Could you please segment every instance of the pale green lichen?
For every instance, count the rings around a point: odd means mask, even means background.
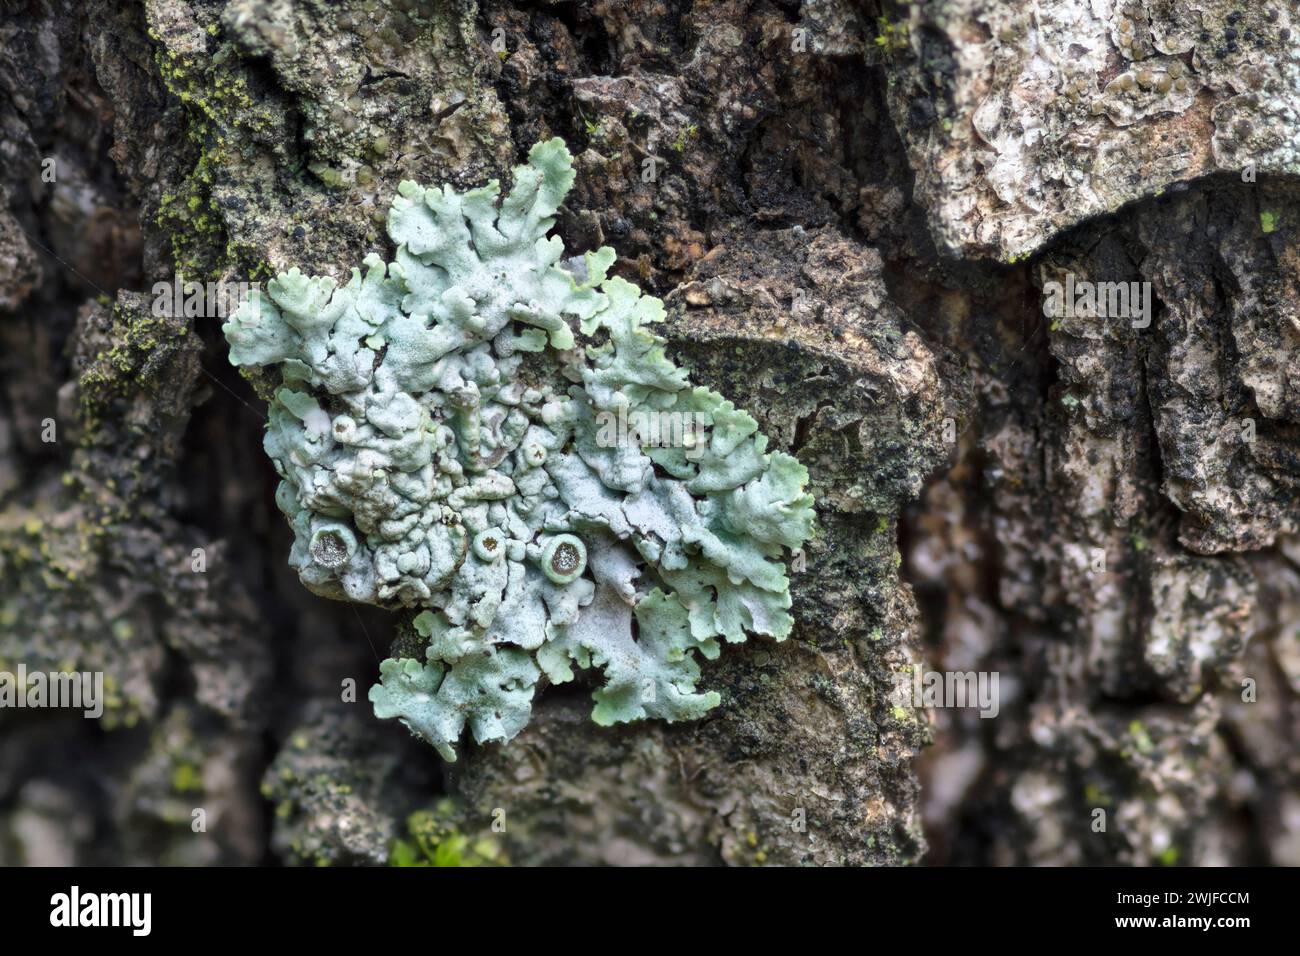
[[[790,455],[769,451],[754,419],[708,388],[692,387],[649,326],[664,316],[663,304],[607,272],[616,257],[609,247],[566,261],[561,240],[546,235],[575,175],[561,139],[535,145],[503,202],[496,182],[465,193],[402,182],[388,217],[388,231],[398,248],[393,264],[371,253],[345,286],[289,270],[241,308],[224,327],[236,365],[278,366],[284,380],[271,405],[265,447],[283,479],[276,498],[296,534],[290,560],[309,589],[328,597],[420,610],[412,624],[427,643],[426,660],[389,659],[370,695],[379,717],[398,717],[449,759],[466,723],[477,741],[509,740],[528,723],[537,682],[574,680],[573,665],[604,670],[592,717],[602,725],[644,718],[696,719],[720,701],[718,693],[697,691],[698,654],[710,659],[751,632],[783,639],[793,627],[783,554],[811,537],[813,516],[806,469]],[[680,441],[651,440],[643,427],[619,435],[611,421],[645,423],[651,417]]]

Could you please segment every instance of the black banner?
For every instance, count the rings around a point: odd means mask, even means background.
[[[523,869],[417,870],[156,869],[2,870],[6,942],[71,935],[129,944],[141,939],[232,944],[284,933],[299,942],[378,944],[382,937],[438,939],[442,931],[460,933],[472,928],[503,929],[555,938],[565,926],[623,927],[648,940],[655,926],[696,946],[705,941],[763,936],[774,926],[839,934],[850,922],[864,939],[877,932],[918,936],[918,943],[1010,939],[1029,930],[1040,942],[1125,937],[1182,943],[1193,935],[1229,944],[1258,929],[1278,931],[1289,925],[1282,912],[1294,897],[1295,873],[1289,870],[943,869],[887,870],[568,870],[543,873]]]

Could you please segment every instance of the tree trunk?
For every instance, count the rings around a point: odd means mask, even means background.
[[[1300,863],[1300,504],[1299,249],[1300,67],[1288,3],[1248,9],[1215,0],[1127,3],[1103,19],[1092,4],[935,0],[898,6],[851,0],[483,0],[149,0],[139,3],[25,1],[0,9],[0,669],[102,671],[108,695],[104,716],[0,709],[0,863],[378,863],[443,846],[462,862],[658,864]],[[402,179],[467,188],[508,175],[536,141],[565,138],[578,174],[556,226],[571,252],[613,245],[619,274],[666,301],[671,358],[756,417],[763,432],[809,468],[819,528],[792,571],[793,637],[727,647],[700,679],[723,702],[699,722],[597,727],[586,686],[547,689],[513,742],[465,746],[455,765],[372,712],[365,693],[408,619],[312,596],[285,563],[294,536],[275,506],[276,471],[261,449],[270,378],[233,370],[217,319],[156,314],[156,284],[264,280],[291,267],[342,279],[370,251],[392,256],[381,218]],[[977,708],[914,693],[932,675],[966,674],[997,694]],[[1090,283],[1124,283],[1121,314],[1072,307]]]

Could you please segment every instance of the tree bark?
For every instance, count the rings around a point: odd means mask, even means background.
[[[1287,3],[1235,12],[1217,0],[1083,4],[937,0],[882,8],[869,0],[482,0],[29,1],[0,8],[0,669],[103,671],[111,691],[105,716],[0,709],[0,863],[383,863],[430,818],[440,841],[468,837],[464,857],[527,864],[1300,863],[1300,603],[1297,255],[1300,71]],[[574,153],[578,179],[556,226],[571,252],[614,245],[620,274],[666,301],[672,359],[756,417],[766,435],[809,467],[819,530],[792,576],[794,636],[728,647],[701,679],[723,702],[701,722],[600,728],[589,720],[589,687],[547,689],[514,742],[466,747],[455,765],[371,712],[364,693],[409,621],[311,596],[285,563],[293,537],[275,506],[276,472],[260,448],[270,379],[230,368],[218,320],[155,315],[155,283],[263,280],[290,267],[341,278],[371,250],[390,255],[380,216],[403,179],[468,188],[508,174],[533,143],[558,134]],[[1043,312],[1052,282],[1150,283],[1150,324]],[[927,672],[997,675],[998,713],[921,705],[911,688]]]

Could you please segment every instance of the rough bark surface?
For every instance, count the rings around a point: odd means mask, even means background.
[[[102,721],[56,711],[0,710],[0,863],[387,863],[402,837],[464,835],[470,857],[525,864],[1300,863],[1300,312],[1300,55],[1291,3],[1156,2],[932,0],[884,9],[869,0],[481,0],[25,1],[0,8],[0,670],[103,670],[112,690]],[[792,579],[794,636],[729,648],[701,679],[723,702],[701,722],[601,728],[589,721],[588,688],[549,689],[512,743],[467,748],[454,766],[370,711],[364,695],[390,645],[411,640],[408,619],[312,597],[285,564],[292,536],[273,503],[277,476],[260,449],[268,381],[231,370],[217,320],[156,316],[151,287],[174,279],[263,280],[291,266],[338,277],[385,241],[379,217],[402,178],[467,187],[507,174],[533,143],[558,134],[570,144],[579,178],[556,227],[572,251],[614,245],[620,273],[666,300],[672,358],[742,407],[809,468],[820,528]],[[1043,315],[1043,285],[1064,278],[1152,284],[1151,325]],[[999,673],[1000,714],[917,706],[905,688],[914,668]]]

